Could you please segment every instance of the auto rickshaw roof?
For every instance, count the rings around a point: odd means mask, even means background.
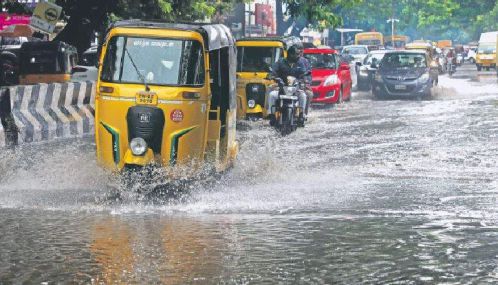
[[[277,41],[283,43],[285,48],[287,49],[292,46],[295,45],[299,45],[302,47],[303,45],[301,41],[298,37],[292,36],[273,36],[269,37],[250,37],[242,38],[236,41],[260,41],[273,42]]]
[[[27,51],[48,50],[59,50],[60,48],[64,48],[70,51],[77,52],[76,48],[64,42],[58,41],[33,41],[31,42],[26,42],[22,44],[21,49],[23,51]]]
[[[208,50],[215,50],[230,46],[234,46],[235,42],[230,30],[225,25],[221,24],[195,23],[175,23],[152,20],[154,21],[140,20],[126,20],[122,21],[118,21],[110,25],[110,29],[118,27],[133,28],[170,29],[174,30],[199,32],[203,37],[207,46]]]

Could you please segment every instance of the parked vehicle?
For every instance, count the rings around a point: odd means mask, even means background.
[[[357,78],[357,86],[359,90],[370,90],[371,88],[373,77],[377,69],[375,66],[377,66],[388,51],[386,50],[378,50],[376,51],[371,51],[368,55],[363,62],[356,63],[358,67]],[[371,67],[374,66],[374,68]]]
[[[497,43],[498,31],[494,32],[489,32],[481,34],[478,46],[476,60],[476,66],[478,71],[480,71],[484,68],[489,71],[491,67],[492,68],[496,68],[496,53]]]
[[[436,85],[437,79],[437,66],[430,66],[430,57],[424,51],[395,51],[386,53],[378,66],[371,66],[374,68],[378,67],[373,80],[372,91],[376,98],[395,97],[405,97],[426,98],[431,96],[432,92],[432,88]]]
[[[384,38],[382,33],[378,32],[364,32],[360,33],[355,34],[355,45],[364,45],[368,46],[369,50],[374,50],[378,49],[382,46],[384,46]]]
[[[27,42],[22,44],[20,52],[19,71],[19,84],[26,84],[51,83],[58,82],[66,82],[70,81],[72,72],[78,61],[78,56],[76,48],[63,42],[48,42],[42,41],[40,42]]]
[[[348,101],[351,99],[352,87],[352,82],[350,68],[347,63],[341,63],[337,51],[325,48],[318,48],[314,49],[304,49],[304,56],[310,61],[312,68],[312,81],[311,85],[313,92],[313,103],[323,103],[330,104],[341,103],[344,101]]]
[[[235,42],[229,29],[225,25],[197,24],[184,24],[131,20],[117,22],[110,27],[103,46],[97,88],[95,112],[97,161],[105,168],[116,172],[153,167],[165,170],[167,176],[174,179],[180,175],[184,178],[195,177],[204,165],[218,172],[228,169],[233,163],[238,152],[238,144],[236,140],[236,51]],[[181,172],[184,167],[187,171]]]
[[[39,38],[33,37],[33,29],[28,25],[13,25],[0,32],[0,64],[1,68],[0,81],[1,86],[6,84],[5,79],[9,77],[9,84],[19,84],[19,55],[22,44],[26,42],[41,41]]]
[[[273,37],[275,38],[245,38],[237,41],[237,90],[238,119],[251,118],[263,118],[267,116],[266,104],[267,100],[266,96],[269,85],[273,84],[273,81],[267,79],[271,66],[283,57],[285,57],[286,44],[282,38]]]

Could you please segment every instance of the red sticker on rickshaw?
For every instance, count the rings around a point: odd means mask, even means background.
[[[184,114],[182,110],[176,109],[170,113],[170,119],[174,122],[179,122],[183,121],[184,117]]]

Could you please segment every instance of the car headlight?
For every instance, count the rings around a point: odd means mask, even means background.
[[[425,73],[419,77],[419,80],[424,82],[429,80],[430,79],[430,75],[427,73]]]
[[[249,100],[248,101],[248,107],[250,108],[254,108],[255,106],[255,100],[251,100],[253,99]]]
[[[339,82],[338,76],[335,73],[334,75],[330,75],[329,78],[328,76],[324,83],[324,86],[328,86],[338,84]]]
[[[140,156],[146,153],[148,147],[146,141],[142,138],[133,138],[130,142],[130,148],[133,154],[137,156]]]

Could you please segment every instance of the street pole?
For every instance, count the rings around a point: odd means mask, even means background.
[[[387,20],[387,24],[388,23],[390,22],[392,27],[392,34],[391,41],[391,45],[393,49],[395,48],[394,43],[395,26],[395,22],[399,22],[399,19],[396,19],[393,17]]]

